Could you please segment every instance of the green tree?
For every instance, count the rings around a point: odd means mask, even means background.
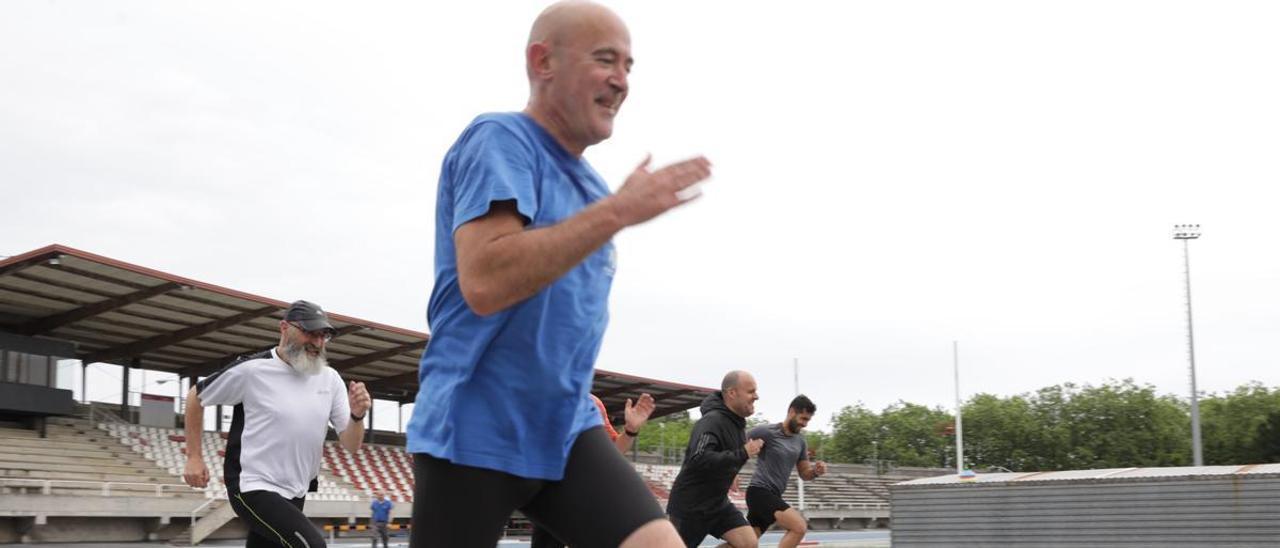
[[[886,408],[880,415],[880,429],[879,459],[894,461],[899,466],[913,466],[926,467],[949,466],[954,456],[954,437],[945,434],[946,428],[954,423],[953,416],[939,407],[931,408],[901,401]]]
[[[1100,386],[1065,384],[1042,388],[1035,393],[1004,398],[986,394],[975,395],[964,407],[966,456],[977,469],[997,466],[1017,471],[1030,471],[1139,466],[1164,466],[1185,464],[1189,457],[1189,448],[1186,405],[1174,397],[1158,395],[1150,385],[1139,386],[1130,380],[1108,382]]]
[[[853,406],[846,406],[831,418],[832,431],[826,446],[826,458],[832,462],[863,463],[876,457],[874,443],[878,440],[880,420],[878,414],[868,409],[863,404],[859,403]]]
[[[1056,470],[1065,469],[1067,460],[1072,451],[1072,438],[1071,425],[1064,415],[1067,403],[1072,392],[1076,389],[1075,385],[1069,383],[1039,389],[1034,395],[1027,396],[1033,418],[1038,427],[1031,437],[1027,451],[1028,461],[1023,469],[1035,471]]]
[[[635,443],[638,451],[647,452],[654,452],[665,451],[667,460],[677,462],[687,446],[694,422],[687,411],[680,413],[676,413],[649,421],[640,431]]]
[[[988,394],[979,394],[970,398],[963,408],[963,423],[966,461],[976,469],[999,467],[1016,471],[1038,470],[1043,464],[1038,455],[1043,449],[1042,429],[1031,403],[1026,397],[1018,396],[1003,398]]]
[[[1188,403],[1174,396],[1158,394],[1151,385],[1140,385],[1130,379],[1107,382],[1099,386],[1066,384],[1045,387],[1033,393],[1004,397],[987,394],[974,395],[963,407],[966,463],[978,469],[997,466],[1017,471],[1035,471],[1096,468],[1177,466],[1190,464],[1190,425]],[[900,401],[877,413],[860,404],[846,407],[832,417],[832,431],[824,443],[827,461],[862,463],[877,458],[903,466],[954,466],[954,439],[949,431],[953,416],[943,410]],[[1280,461],[1280,389],[1270,389],[1258,383],[1248,383],[1227,394],[1206,398],[1202,405],[1206,458],[1209,464],[1239,464]]]
[[[954,439],[945,432],[953,422],[952,415],[942,410],[901,401],[888,407],[878,415],[861,404],[845,407],[833,417],[831,435],[826,447],[826,458],[834,462],[862,463],[874,460],[890,461],[899,466],[919,466],[926,467],[947,466],[953,457]]]
[[[829,458],[826,454],[826,450],[832,436],[822,431],[814,430],[807,430],[804,432],[807,449],[815,455],[818,460],[826,460]]]
[[[1280,409],[1270,411],[1266,421],[1258,426],[1256,442],[1262,462],[1280,462]]]
[[[1200,401],[1204,458],[1206,464],[1244,464],[1272,462],[1274,458],[1266,455],[1265,426],[1273,413],[1280,412],[1280,389],[1271,390],[1256,381],[1241,386],[1224,395],[1212,395]]]
[[[1086,385],[1078,390],[1071,387],[1068,391],[1069,397],[1064,403],[1061,417],[1070,430],[1070,447],[1065,459],[1060,459],[1059,467],[1068,469],[1186,465],[1190,459],[1187,413],[1183,402],[1171,396],[1158,396],[1151,385],[1137,386],[1130,378],[1120,382],[1112,381],[1097,387]]]

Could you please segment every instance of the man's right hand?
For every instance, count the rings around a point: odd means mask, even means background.
[[[623,227],[642,223],[694,198],[681,195],[680,192],[710,177],[711,164],[706,158],[701,156],[666,166],[655,171],[649,171],[651,156],[645,159],[632,173],[615,195],[610,198],[614,210]]]
[[[209,475],[207,467],[203,460],[193,459],[188,459],[185,465],[183,476],[185,482],[190,486],[196,488],[203,488],[208,485]]]
[[[763,445],[763,440],[759,439],[750,439],[744,446],[749,458],[754,457],[759,453]]]

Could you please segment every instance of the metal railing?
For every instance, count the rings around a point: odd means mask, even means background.
[[[109,422],[127,426],[133,424],[121,418],[114,412],[95,402],[90,402],[88,405],[89,408],[88,419],[96,430],[98,422]]]
[[[817,509],[821,510],[828,509],[832,509],[836,510],[845,509],[878,510],[890,508],[890,504],[884,503],[856,503],[834,502],[824,502],[820,503],[813,503],[809,505],[812,509]]]
[[[98,486],[101,496],[112,496],[112,487],[137,486],[153,488],[155,497],[165,497],[165,491],[171,491],[179,493],[203,493],[203,490],[198,490],[182,484],[141,483],[135,482],[109,482],[86,480],[60,480],[25,478],[0,478],[0,486],[39,487],[42,495],[52,495],[52,489],[56,486],[68,486],[72,485],[89,486]]]

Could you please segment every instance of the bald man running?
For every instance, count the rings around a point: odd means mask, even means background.
[[[413,547],[494,547],[514,509],[571,546],[680,546],[679,538],[635,470],[610,443],[590,395],[594,365],[608,319],[607,300],[616,264],[612,237],[623,229],[647,221],[685,202],[681,191],[710,176],[710,164],[702,157],[651,171],[646,159],[615,193],[582,157],[584,150],[611,136],[614,118],[627,95],[632,58],[629,31],[615,13],[594,3],[568,2],[551,5],[535,21],[524,53],[531,92],[524,112],[480,115],[467,127],[444,158],[436,203],[435,280],[427,313],[433,337],[420,362],[420,387],[406,436],[415,464]]]
[[[758,399],[756,380],[745,371],[732,371],[723,378],[720,390],[706,397],[701,405],[702,416],[692,430],[681,469],[670,492],[667,512],[686,546],[690,548],[698,546],[708,534],[721,539],[734,548],[757,548],[757,536],[743,515],[728,498],[728,492],[741,467],[761,450],[763,442],[757,439],[746,440],[744,419],[754,414],[754,402]]]

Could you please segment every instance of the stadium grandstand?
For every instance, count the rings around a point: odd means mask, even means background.
[[[271,348],[277,343],[278,323],[288,303],[174,275],[59,245],[52,245],[0,261],[0,543],[167,540],[176,545],[194,545],[206,539],[244,538],[245,532],[227,503],[225,487],[216,476],[207,489],[191,489],[180,479],[187,445],[178,410],[189,385],[239,356]],[[363,534],[371,494],[379,490],[398,503],[393,513],[393,531],[409,527],[413,480],[410,461],[400,432],[368,429],[361,452],[352,454],[332,440],[325,445],[318,491],[308,495],[307,514],[332,535]],[[411,403],[417,391],[417,363],[430,335],[339,314],[329,314],[340,335],[327,346],[330,364],[346,379],[364,382],[376,399],[402,405]],[[831,474],[806,485],[804,507],[815,527],[852,528],[886,526],[889,516],[887,483],[936,474],[936,470],[907,473],[894,479],[878,476],[868,467],[836,466]],[[654,418],[695,408],[713,390],[597,369],[593,386],[615,423],[621,422],[624,401],[646,391],[656,399]],[[119,404],[95,402],[62,387],[74,384],[57,376],[63,360],[80,362],[80,386],[86,386],[91,363],[120,365]],[[679,466],[663,463],[659,456],[631,453],[655,497],[664,502]],[[175,396],[141,393],[135,402],[129,398],[130,374],[160,372],[177,376]],[[201,440],[209,469],[220,476],[227,426],[219,409]],[[742,508],[749,467],[731,496]],[[800,507],[800,490],[793,477],[788,499]],[[528,524],[516,516],[511,523],[512,534],[519,534]]]

